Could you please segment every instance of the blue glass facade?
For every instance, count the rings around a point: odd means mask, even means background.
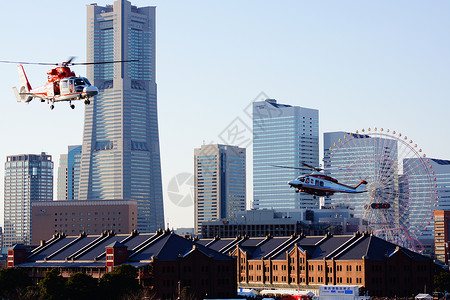
[[[53,164],[51,156],[44,153],[40,155],[29,154],[8,156],[5,165],[5,181],[4,204],[4,224],[3,247],[9,247],[15,244],[23,244],[30,245],[31,241],[31,202],[38,201],[53,201]]]
[[[57,188],[57,200],[78,200],[78,195],[80,172],[81,155],[82,147],[80,144],[75,146],[68,146],[68,153],[61,155],[58,169]]]
[[[319,123],[318,110],[281,104],[273,100],[253,102],[253,205],[255,209],[319,208],[319,202],[310,195],[302,193],[296,194],[286,183],[300,174],[307,174],[311,171],[273,167],[277,165],[291,167],[301,167],[302,161],[312,166],[319,166]]]
[[[411,199],[417,199],[430,198],[430,192],[432,199],[424,205],[423,201],[411,201],[410,205],[411,209],[409,224],[410,228],[418,235],[419,239],[429,244],[433,243],[434,237],[434,228],[433,211],[442,210],[446,211],[450,210],[450,161],[446,160],[428,158],[426,159],[408,159],[404,162],[406,170],[410,170],[411,175],[408,186],[409,195]],[[431,177],[418,173],[414,170],[419,165],[425,164],[425,167],[429,169]]]
[[[195,198],[194,202],[195,210],[195,229],[197,234],[201,234],[201,226],[203,222],[222,219],[227,220],[231,220],[235,218],[235,213],[239,211],[245,211],[246,205],[246,180],[245,176],[246,172],[246,153],[245,149],[234,146],[224,145],[204,145],[200,148],[194,150],[195,177]]]
[[[88,5],[88,60],[94,62],[118,60],[138,60],[132,62],[88,66],[88,77],[93,78],[93,84],[99,87],[100,92],[91,105],[86,106],[83,145],[81,161],[79,200],[115,199],[138,200],[138,231],[143,232],[151,232],[164,227],[164,222],[157,109],[157,101],[155,75],[155,7],[134,7],[127,1],[119,0],[107,6]]]

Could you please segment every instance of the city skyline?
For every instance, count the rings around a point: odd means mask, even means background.
[[[193,205],[185,208],[175,205],[167,195],[167,183],[176,175],[185,172],[193,173],[192,158],[193,149],[204,141],[225,143],[227,130],[236,124],[251,127],[251,120],[245,112],[253,100],[263,100],[258,95],[266,95],[281,102],[320,110],[319,138],[326,131],[349,131],[376,126],[397,130],[413,138],[430,158],[449,159],[450,141],[444,138],[449,107],[446,85],[450,77],[448,69],[450,45],[448,39],[450,21],[446,15],[450,4],[443,1],[428,3],[412,1],[343,4],[330,2],[325,5],[290,1],[276,5],[255,1],[221,4],[185,2],[133,1],[136,6],[157,5],[157,74],[163,183],[166,220],[173,227],[192,227]],[[86,32],[85,26],[87,1],[72,3],[19,1],[6,4],[0,23],[11,30],[1,33],[7,45],[0,55],[3,60],[45,61],[54,62],[63,61],[72,55],[78,56],[78,61],[84,61]],[[54,157],[56,169],[58,156],[68,150],[66,146],[81,144],[84,107],[79,103],[73,112],[65,103],[56,105],[54,112],[38,101],[29,105],[16,103],[11,88],[19,83],[15,64],[2,66],[0,85],[3,97],[0,111],[1,137],[5,141],[0,150],[0,161],[5,162],[7,155],[47,152]],[[24,66],[31,84],[36,87],[46,80],[46,67]],[[53,25],[62,16],[72,24],[67,34],[67,25]],[[247,147],[248,171],[252,169],[251,147]],[[252,187],[252,173],[247,171],[247,186]],[[80,67],[74,70],[80,75],[87,75],[86,69]],[[55,47],[53,40],[70,47]],[[0,182],[3,189],[4,173],[2,169]],[[113,1],[98,1],[100,6]],[[248,200],[253,193],[249,187]],[[26,8],[19,11],[17,5]]]

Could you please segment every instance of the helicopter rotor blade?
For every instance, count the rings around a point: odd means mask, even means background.
[[[51,63],[35,62],[28,62],[12,61],[6,61],[0,60],[0,63],[7,63],[20,64],[24,65],[23,64],[42,65],[52,65],[57,66],[60,64],[58,63]]]
[[[119,60],[117,61],[113,61],[97,62],[89,62],[75,63],[71,63],[68,65],[86,65],[103,64],[117,63],[126,62],[134,62],[139,60]]]
[[[287,166],[275,165],[271,165],[271,166],[279,168],[295,169],[302,170],[309,170],[308,168],[294,167]]]
[[[311,166],[310,165],[303,162],[301,162],[302,165],[310,169],[314,170],[318,172],[322,171],[324,169],[320,168]]]
[[[71,62],[77,57],[73,56],[66,61],[61,63],[56,63],[36,62],[12,61],[0,60],[0,63],[10,63],[14,64],[31,65],[42,65],[59,66],[68,67],[66,66],[84,65],[105,64],[115,63],[128,62],[132,62],[139,61],[135,59],[133,60],[121,60],[115,61],[95,62],[85,62],[75,63]]]

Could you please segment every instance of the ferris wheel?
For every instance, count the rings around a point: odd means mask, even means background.
[[[387,129],[368,128],[352,133],[344,133],[334,142],[327,141],[329,148],[325,150],[324,165],[325,173],[335,178],[340,182],[358,182],[365,179],[368,183],[365,192],[357,195],[333,195],[329,200],[331,205],[336,206],[344,205],[352,209],[354,216],[361,219],[364,229],[384,239],[415,251],[422,251],[423,247],[420,241],[423,236],[432,236],[434,230],[433,221],[433,210],[437,203],[436,180],[431,166],[426,156],[413,140],[398,132]]]

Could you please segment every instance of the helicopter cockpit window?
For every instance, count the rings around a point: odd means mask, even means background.
[[[322,181],[320,181],[320,186],[323,187],[324,186],[324,182]]]
[[[306,183],[309,183],[309,178],[306,178]]]
[[[84,80],[82,78],[79,78],[75,79],[75,85],[78,86],[84,85],[86,84]]]
[[[63,89],[68,88],[68,83],[65,79],[64,81],[61,81],[60,84],[60,88]]]
[[[83,80],[84,80],[86,84],[90,86],[91,85],[90,81],[86,78],[83,78]]]
[[[305,181],[305,178],[304,177],[300,177],[300,181],[303,182]]]

